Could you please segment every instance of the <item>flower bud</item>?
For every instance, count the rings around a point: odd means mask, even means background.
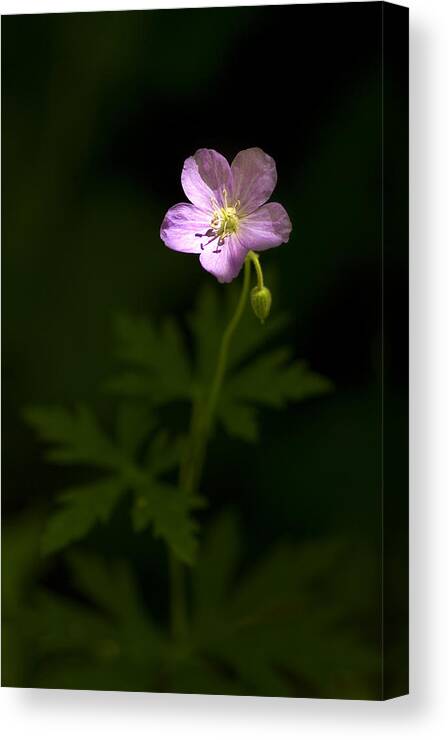
[[[251,304],[254,312],[263,324],[265,319],[269,316],[272,300],[271,292],[268,288],[255,286],[251,292]]]

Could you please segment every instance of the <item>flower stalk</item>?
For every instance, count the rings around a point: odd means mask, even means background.
[[[242,316],[249,292],[250,282],[251,263],[258,265],[258,269],[261,270],[257,256],[250,250],[245,259],[242,291],[234,314],[223,334],[215,373],[211,387],[206,410],[207,431],[209,431],[213,423],[213,419],[226,369],[228,358],[228,352],[231,340]]]
[[[245,259],[243,281],[241,292],[236,308],[223,334],[220,347],[215,371],[208,396],[205,401],[200,396],[193,406],[187,454],[180,469],[179,483],[183,490],[192,494],[198,488],[204,464],[208,439],[213,426],[215,413],[227,367],[230,344],[243,314],[249,296],[251,267],[254,263],[257,277],[257,288],[264,288],[262,271],[258,256],[253,251],[249,251]],[[185,636],[187,629],[187,617],[184,566],[170,553],[172,628],[173,637],[178,640]]]

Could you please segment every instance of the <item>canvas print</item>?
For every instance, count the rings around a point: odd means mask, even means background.
[[[408,440],[408,196],[408,11],[402,6],[373,2],[9,16],[2,19],[3,365],[2,683],[13,687],[381,700],[408,693],[407,516]]]

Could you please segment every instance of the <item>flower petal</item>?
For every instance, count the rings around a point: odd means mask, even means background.
[[[228,162],[221,154],[211,149],[200,149],[185,161],[181,177],[182,186],[186,195],[195,206],[209,212],[212,210],[211,200],[215,199],[220,206],[224,205],[223,188],[227,190],[229,199],[232,195],[232,173]]]
[[[160,234],[162,240],[166,246],[176,251],[191,253],[200,253],[201,249],[200,245],[202,240],[198,234],[205,234],[210,227],[209,215],[190,204],[180,203],[169,209],[165,216],[161,227]]]
[[[240,200],[242,213],[247,215],[265,203],[271,195],[277,182],[277,174],[275,161],[259,148],[249,148],[238,153],[232,163],[231,170],[233,177],[233,195],[235,200]]]
[[[227,283],[232,281],[239,273],[243,265],[247,252],[242,246],[238,239],[234,234],[225,239],[225,244],[221,247],[221,251],[217,252],[212,249],[212,245],[201,253],[200,258],[201,265],[209,272],[215,276],[220,283]]]
[[[258,209],[241,220],[238,235],[241,242],[247,250],[262,251],[277,246],[288,241],[292,229],[292,225],[287,213],[283,206],[277,203],[268,203]]]

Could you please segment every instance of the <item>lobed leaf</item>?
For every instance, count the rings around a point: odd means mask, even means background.
[[[35,427],[42,438],[53,445],[48,454],[49,459],[64,463],[77,462],[115,470],[116,477],[68,489],[58,495],[58,509],[50,516],[43,536],[42,547],[45,554],[52,553],[83,537],[98,523],[107,521],[119,497],[127,490],[133,491],[137,504],[134,510],[133,519],[136,530],[152,524],[156,536],[162,537],[181,559],[189,563],[193,562],[196,545],[196,525],[190,513],[199,500],[157,480],[157,476],[163,475],[179,465],[183,447],[182,439],[173,439],[163,432],[155,433],[155,418],[140,405],[127,403],[120,407],[117,422],[117,443],[111,442],[100,429],[93,415],[88,409],[81,407],[73,413],[57,408],[30,409],[26,414],[28,421]],[[140,455],[142,444],[147,444],[146,455]]]
[[[153,404],[158,405],[181,399],[190,399],[192,395],[192,380],[189,359],[179,330],[173,320],[167,320],[157,329],[149,319],[121,316],[116,322],[117,346],[117,357],[128,368],[110,379],[106,387],[111,392],[132,397],[147,397]]]
[[[191,510],[200,504],[200,500],[171,485],[148,480],[147,486],[139,490],[136,496],[132,517],[135,530],[140,531],[152,524],[155,536],[163,538],[181,560],[191,565],[194,561],[197,547],[196,535],[197,525],[191,515]]]
[[[279,349],[261,356],[249,365],[231,375],[227,383],[226,394],[233,400],[243,400],[268,406],[281,408],[289,401],[298,401],[308,397],[319,395],[331,389],[331,383],[322,376],[309,370],[305,362],[289,363],[290,353],[285,349]]]
[[[110,516],[119,498],[126,491],[122,480],[118,479],[101,480],[89,485],[70,488],[60,493],[58,497],[59,508],[49,517],[42,539],[42,547],[44,554],[50,554],[85,536],[96,524],[106,522]]]
[[[259,433],[256,409],[243,403],[229,399],[227,392],[221,399],[217,412],[220,420],[229,436],[235,437],[245,442],[253,443],[257,441]]]
[[[260,356],[251,363],[230,375],[223,389],[217,411],[218,418],[230,436],[234,436],[248,442],[255,442],[258,438],[256,407],[262,405],[275,408],[282,408],[289,402],[296,402],[328,392],[332,387],[330,382],[322,376],[309,370],[305,362],[288,363],[290,353],[283,348]]]
[[[25,411],[25,418],[43,440],[52,445],[46,456],[49,460],[63,464],[81,463],[86,464],[93,464],[102,468],[115,469],[121,465],[121,456],[118,450],[102,432],[92,412],[84,406],[80,405],[72,412],[60,407],[34,407]]]
[[[230,345],[227,370],[217,410],[218,419],[228,434],[246,442],[258,441],[257,406],[262,405],[277,408],[283,407],[290,402],[295,402],[327,392],[331,389],[331,383],[322,376],[311,371],[304,362],[291,361],[291,352],[288,348],[268,349],[272,341],[277,338],[288,323],[284,315],[272,316],[263,325],[255,318],[249,306],[246,306],[236,332]],[[232,285],[227,288],[224,304],[218,300],[216,292],[208,287],[201,293],[195,310],[190,319],[190,327],[195,338],[196,354],[196,373],[201,382],[207,387],[214,372],[222,333],[236,306],[238,286]]]

